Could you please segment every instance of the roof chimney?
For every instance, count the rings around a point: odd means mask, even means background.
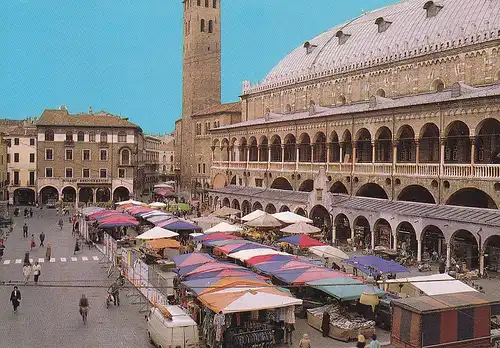
[[[60,111],[61,110],[67,111],[67,107],[65,105],[61,105],[60,107]]]

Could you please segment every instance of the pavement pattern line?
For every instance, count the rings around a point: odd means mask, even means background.
[[[77,257],[70,257],[70,258],[72,262],[76,262],[80,261],[82,262],[95,261],[99,261],[99,258],[96,256],[92,256],[92,259],[90,259],[86,256],[82,256],[80,259]],[[22,259],[17,259],[13,260],[8,259],[4,260],[3,260],[2,264],[6,266],[9,265],[20,264],[22,263]],[[45,263],[46,259],[41,257],[36,259],[39,263]],[[61,262],[67,262],[68,258],[62,257],[61,256],[60,261]],[[56,258],[51,258],[48,262],[52,263],[56,263]],[[35,259],[30,259],[30,262],[33,263]]]

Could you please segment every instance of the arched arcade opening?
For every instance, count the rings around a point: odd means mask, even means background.
[[[96,192],[96,202],[108,202],[111,200],[110,191],[108,188],[98,188]]]
[[[334,220],[335,236],[337,244],[347,244],[349,238],[350,240],[351,238],[351,229],[349,220],[345,214],[338,214],[335,218]]]
[[[13,203],[16,205],[34,205],[36,201],[36,194],[34,190],[29,188],[19,188],[13,191]]]
[[[79,202],[86,203],[93,203],[93,189],[88,187],[84,187],[79,189],[78,196]]]
[[[469,270],[471,269],[478,268],[479,264],[479,253],[478,244],[476,238],[470,231],[462,230],[455,231],[451,238],[451,247],[452,257],[456,262],[461,264],[465,264]]]
[[[422,186],[418,185],[411,185],[406,187],[402,190],[398,196],[398,200],[401,201],[435,204],[436,203],[434,198],[430,191],[426,188]]]
[[[483,191],[475,188],[464,188],[457,191],[450,196],[446,204],[456,206],[463,206],[479,208],[492,209],[498,209],[498,208],[492,197]]]
[[[270,203],[266,206],[265,211],[269,214],[275,214],[277,212],[276,207],[272,204]]]
[[[390,249],[392,245],[392,229],[388,221],[384,219],[380,219],[375,222],[374,227],[374,246],[381,246]]]
[[[59,193],[57,189],[55,187],[51,186],[44,186],[40,191],[41,204],[46,204],[48,200],[54,200],[58,201],[59,199]]]
[[[388,196],[384,189],[379,185],[374,183],[368,183],[360,187],[356,194],[356,196],[375,198],[384,199],[388,199]]]
[[[282,177],[278,177],[273,181],[271,185],[271,189],[287,190],[292,191],[293,191],[293,188],[291,184],[287,179]]]
[[[411,223],[404,221],[399,224],[396,229],[397,242],[396,249],[402,251],[404,255],[411,255],[416,258],[418,246],[417,245],[417,238],[415,230]]]
[[[331,240],[332,236],[331,235],[331,231],[332,223],[329,211],[324,206],[320,205],[316,205],[311,209],[309,218],[312,220],[314,225],[322,229],[327,240]]]
[[[67,186],[63,188],[61,198],[63,201],[64,202],[76,202],[76,194],[77,196],[76,190],[74,187],[70,186]]]
[[[116,188],[113,193],[113,201],[117,202],[122,201],[124,201],[130,199],[130,192],[126,187],[120,186]]]
[[[354,247],[361,249],[371,248],[371,230],[370,225],[367,219],[362,216],[358,216],[354,221]]]

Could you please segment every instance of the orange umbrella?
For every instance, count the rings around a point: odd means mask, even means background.
[[[176,248],[180,248],[182,246],[181,245],[178,241],[170,239],[155,239],[157,240],[152,240],[148,242],[148,246],[153,249]]]
[[[226,277],[212,283],[211,287],[207,288],[199,293],[199,295],[207,294],[211,292],[227,288],[236,287],[238,288],[243,287],[262,287],[271,286],[264,282],[265,281],[254,280],[238,277]]]

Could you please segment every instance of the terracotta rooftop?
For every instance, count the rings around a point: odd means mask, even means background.
[[[238,100],[238,102],[228,103],[214,106],[203,110],[199,112],[192,115],[193,116],[201,116],[214,114],[231,113],[241,113],[241,104]]]
[[[124,118],[107,113],[103,111],[91,114],[69,114],[67,110],[45,110],[37,123],[38,126],[63,126],[86,127],[118,127],[135,128],[140,129],[140,127]]]
[[[2,119],[0,119],[0,130],[6,137],[13,136],[32,136],[36,135],[36,127],[35,129],[36,124],[34,124],[30,127],[25,127],[24,120]]]

